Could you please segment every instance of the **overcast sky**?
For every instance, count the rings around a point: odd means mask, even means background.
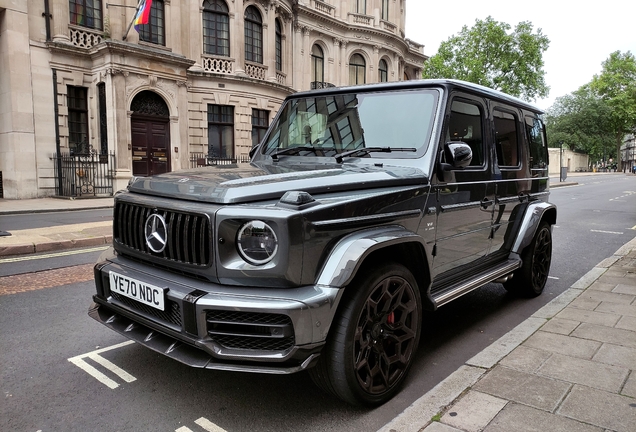
[[[557,97],[571,93],[600,73],[603,61],[614,51],[630,51],[636,56],[636,0],[605,0],[598,2],[574,2],[570,0],[540,0],[515,2],[498,0],[477,1],[455,0],[451,2],[418,0],[406,0],[406,37],[425,46],[424,53],[428,56],[435,55],[441,42],[460,32],[463,25],[472,27],[477,19],[483,20],[490,15],[495,21],[508,23],[513,29],[520,21],[531,21],[534,34],[539,27],[550,40],[550,45],[543,58],[547,84],[550,88],[549,98],[534,101],[539,108],[548,109]]]

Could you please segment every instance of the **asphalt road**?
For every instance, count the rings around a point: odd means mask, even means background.
[[[10,284],[34,290],[0,297],[0,385],[6,402],[0,405],[0,430],[129,431],[150,430],[183,432],[213,430],[211,424],[228,431],[372,431],[378,429],[474,355],[507,332],[566,289],[598,263],[636,236],[636,176],[579,176],[579,185],[553,189],[551,199],[559,208],[558,222],[553,231],[554,249],[551,274],[544,294],[536,299],[524,300],[508,295],[500,284],[491,284],[467,295],[425,316],[423,336],[415,363],[405,387],[393,400],[374,410],[352,408],[320,392],[305,373],[287,376],[272,376],[191,369],[135,344],[116,345],[127,340],[90,319],[86,314],[93,288],[89,266],[77,266],[94,261],[96,252],[78,255],[72,267],[35,272],[25,271],[29,261],[0,263],[0,271],[17,276],[0,277],[0,289]],[[43,280],[56,286],[37,290]],[[111,381],[101,379],[87,365],[102,373]]]

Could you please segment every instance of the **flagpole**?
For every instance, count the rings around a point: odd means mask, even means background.
[[[145,0],[139,0],[138,5],[136,9],[132,19],[124,35],[122,40],[124,40],[125,41],[134,21],[135,20],[140,9],[143,2],[144,4]]]

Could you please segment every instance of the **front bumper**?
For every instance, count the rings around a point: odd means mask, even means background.
[[[306,369],[314,364],[326,339],[341,293],[340,289],[321,286],[305,286],[291,289],[275,288],[231,287],[176,274],[117,256],[112,255],[95,266],[96,293],[89,311],[89,316],[134,341],[174,359],[194,367],[267,373],[291,373]],[[110,291],[109,278],[110,271],[166,289],[165,310],[160,311]]]

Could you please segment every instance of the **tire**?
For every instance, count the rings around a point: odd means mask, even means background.
[[[414,278],[408,269],[398,264],[386,264],[367,268],[368,275],[363,268],[352,284],[346,288],[339,311],[330,329],[330,335],[315,367],[309,370],[312,380],[322,389],[351,404],[373,406],[381,404],[392,398],[398,391],[406,376],[416,354],[421,332],[422,307],[419,289]]]
[[[523,251],[521,255],[522,261],[522,267],[515,272],[513,278],[502,285],[510,292],[528,297],[534,297],[538,296],[542,293],[548,278],[550,268],[552,253],[552,238],[550,225],[546,222],[541,222],[531,243]]]

